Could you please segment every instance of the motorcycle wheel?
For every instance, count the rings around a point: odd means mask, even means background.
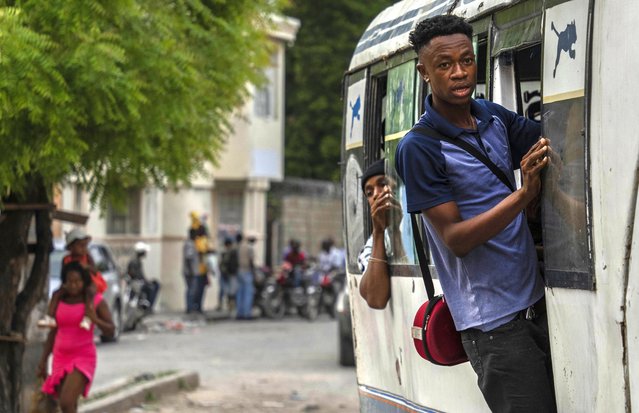
[[[274,319],[280,319],[284,316],[286,307],[284,301],[283,293],[280,288],[271,293],[267,293],[264,299],[264,307],[263,305],[264,314],[267,318]]]
[[[320,308],[320,304],[319,297],[314,295],[310,295],[312,296],[308,296],[305,304],[299,308],[299,311],[302,316],[310,321],[314,321],[319,316]]]
[[[336,300],[335,295],[331,292],[324,291],[322,294],[322,301],[321,299],[322,306],[327,312],[332,319],[335,319],[336,315]]]

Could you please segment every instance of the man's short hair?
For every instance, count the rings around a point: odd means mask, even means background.
[[[364,173],[361,177],[361,187],[363,192],[365,192],[365,187],[366,183],[371,177],[379,175],[385,175],[384,163],[384,159],[380,159],[368,166]]]
[[[426,46],[433,38],[440,36],[444,36],[456,34],[463,34],[472,40],[473,30],[472,26],[459,16],[449,15],[439,15],[421,21],[409,35],[409,42],[418,55],[422,47]]]

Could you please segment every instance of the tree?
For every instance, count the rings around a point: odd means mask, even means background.
[[[296,0],[285,13],[300,19],[302,23],[294,46],[287,54],[286,123],[285,172],[287,176],[321,179],[339,180],[339,167],[343,105],[341,98],[342,77],[347,69],[357,42],[373,18],[382,10],[392,4],[394,0],[325,0],[320,2]]]
[[[51,242],[51,205],[53,185],[71,177],[91,194],[92,202],[102,207],[122,199],[128,188],[151,185],[169,187],[187,184],[206,162],[214,162],[229,129],[228,117],[246,96],[246,82],[260,82],[261,68],[269,63],[268,16],[282,7],[279,2],[268,0],[47,0],[0,1],[0,139],[3,148],[0,152],[0,377],[0,412],[18,412],[24,337],[29,313],[40,299],[45,286]],[[32,268],[27,270],[28,230],[35,216],[36,236]]]

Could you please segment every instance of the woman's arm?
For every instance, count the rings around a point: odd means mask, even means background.
[[[49,332],[47,338],[44,343],[43,347],[43,351],[40,360],[36,369],[36,377],[41,377],[39,378],[45,379],[47,375],[47,364],[48,358],[52,351],[55,338],[57,332],[57,328],[52,328]]]
[[[103,300],[98,303],[97,307],[95,310],[93,305],[85,305],[85,315],[98,327],[99,327],[104,336],[109,337],[113,337],[115,332],[115,326],[113,322],[111,313],[106,302]]]
[[[58,289],[52,294],[49,304],[47,312],[49,316],[55,318],[55,313],[57,309],[58,304],[60,300],[63,296],[64,295],[64,291],[62,287]]]

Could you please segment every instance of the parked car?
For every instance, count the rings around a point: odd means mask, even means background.
[[[94,261],[97,270],[100,271],[107,284],[107,290],[102,294],[108,305],[113,317],[113,321],[115,325],[115,330],[113,338],[100,335],[101,342],[113,342],[117,341],[122,330],[123,314],[122,310],[123,306],[122,293],[122,279],[121,274],[116,264],[111,251],[108,246],[98,243],[91,243],[89,246],[89,251]],[[64,243],[54,242],[54,248],[49,257],[49,297],[61,286],[61,271],[63,259],[67,252],[64,248]]]
[[[338,323],[338,338],[339,364],[343,366],[355,366],[355,358],[353,340],[352,321],[351,316],[349,292],[349,286],[348,277],[344,280],[343,285],[338,294],[336,302],[336,312]]]

